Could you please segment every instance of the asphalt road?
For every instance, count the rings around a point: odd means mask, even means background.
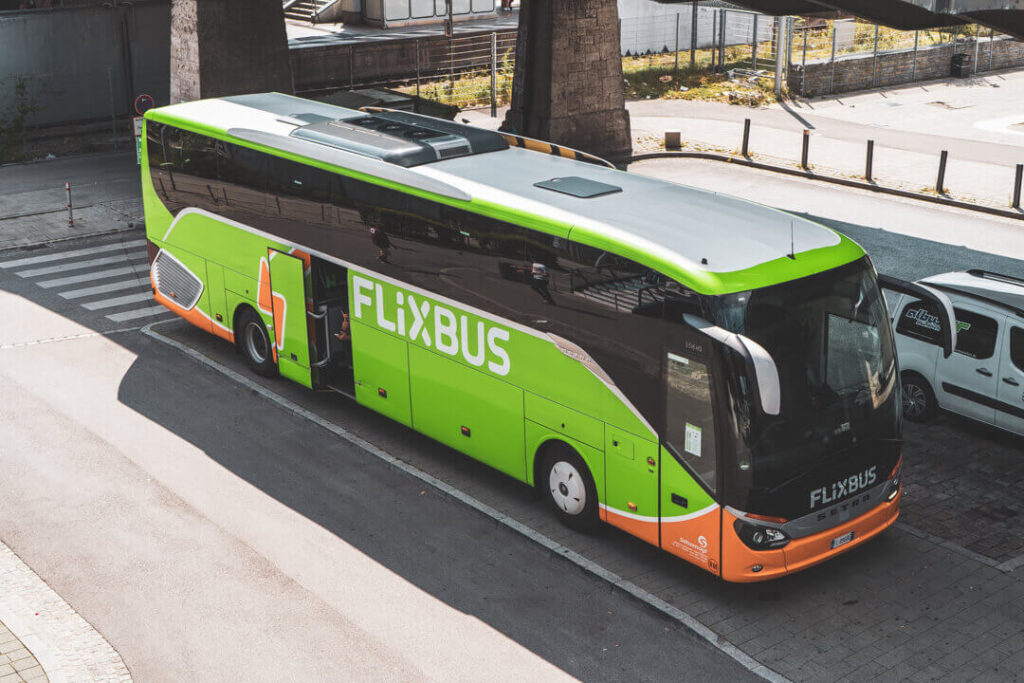
[[[474,510],[191,361],[179,353],[6,270],[0,273],[0,306],[7,322],[0,330],[0,395],[14,398],[0,403],[0,464],[6,487],[0,502],[0,538],[108,639],[138,681],[483,680],[671,680],[686,677],[727,681],[756,679],[748,671],[674,621]]]

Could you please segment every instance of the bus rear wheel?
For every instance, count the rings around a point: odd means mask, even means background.
[[[590,533],[596,531],[600,524],[596,486],[585,463],[577,454],[567,447],[555,447],[547,450],[543,457],[542,466],[539,471],[538,486],[562,523],[578,531]]]
[[[251,308],[246,308],[239,313],[235,331],[236,344],[247,363],[257,374],[268,377],[273,376],[276,369],[273,358],[272,343],[263,320]]]

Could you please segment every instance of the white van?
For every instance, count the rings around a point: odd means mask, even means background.
[[[977,270],[936,275],[921,280],[917,283],[945,294],[953,304],[957,326],[955,351],[945,358],[934,304],[901,294],[891,308],[902,380],[904,415],[910,420],[925,421],[933,416],[937,408],[948,410],[1024,436],[1024,279]]]

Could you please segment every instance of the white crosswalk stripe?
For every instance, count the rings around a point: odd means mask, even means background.
[[[147,256],[145,251],[138,251],[127,254],[84,261],[75,261],[68,263],[52,266],[24,271],[18,271],[16,274],[21,277],[34,277],[94,267],[145,259]]]
[[[83,304],[81,305],[88,310],[98,310],[106,308],[110,308],[127,304],[153,300],[153,294],[149,291],[145,291],[139,293],[121,296]]]
[[[149,316],[157,315],[161,313],[169,313],[168,309],[162,306],[155,306],[108,315],[105,317],[116,322],[123,322]]]
[[[140,265],[96,271],[88,273],[45,281],[41,281],[36,283],[41,287],[46,289],[96,280],[125,275],[131,275],[144,276],[148,274],[149,269],[148,265]]]
[[[136,278],[100,285],[92,286],[58,293],[62,298],[69,299],[79,298],[129,289],[145,287],[150,288],[150,283],[148,279]]]
[[[129,248],[144,246],[147,241],[143,239],[139,239],[93,247],[66,251],[0,262],[0,268],[5,269],[26,266],[89,255],[125,250]]]
[[[106,319],[118,323],[145,319],[161,315],[173,315],[169,310],[153,301],[144,239],[133,239],[122,242],[113,242],[82,248],[69,248],[0,262],[0,269],[6,269],[46,290],[51,290],[62,298],[76,303],[84,309],[103,313]]]

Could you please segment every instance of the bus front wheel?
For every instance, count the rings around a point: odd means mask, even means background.
[[[553,447],[544,452],[538,485],[563,524],[578,531],[593,532],[599,527],[598,502],[596,487],[587,467],[581,457],[567,447]]]
[[[263,320],[251,308],[245,308],[239,314],[235,331],[236,344],[247,363],[257,374],[268,377],[273,376],[276,370],[273,357],[272,343]]]

